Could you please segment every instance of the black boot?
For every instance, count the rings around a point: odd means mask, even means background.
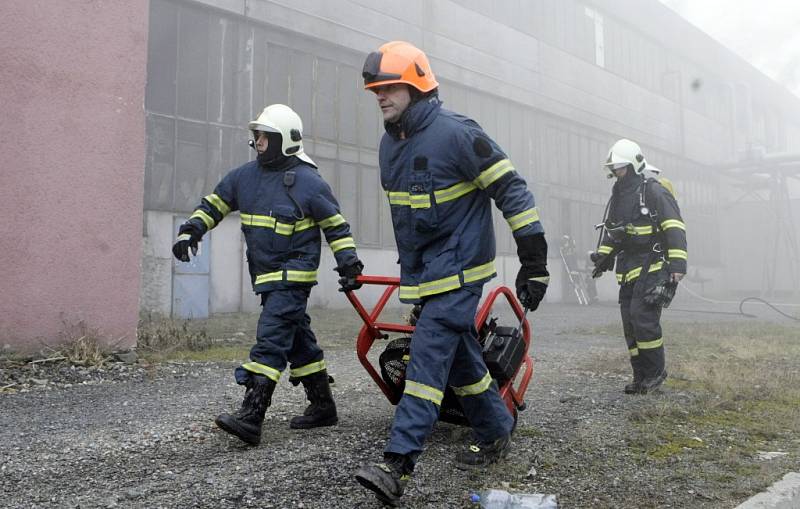
[[[290,424],[290,428],[295,429],[306,429],[318,427],[335,425],[338,421],[336,407],[331,392],[328,375],[326,370],[321,371],[301,378],[300,381],[303,385],[307,398],[310,404],[305,410],[303,415],[292,418]]]
[[[392,453],[384,453],[384,462],[362,466],[355,475],[356,480],[363,486],[375,493],[379,501],[392,506],[396,506],[403,494],[414,468],[414,464],[408,456]]]
[[[510,450],[511,435],[509,435],[488,443],[483,443],[479,442],[471,445],[465,450],[460,452],[456,455],[456,467],[463,470],[479,468],[487,466],[507,456]]]
[[[630,358],[631,365],[633,370],[633,379],[632,383],[626,384],[624,387],[624,394],[635,394],[640,392],[640,384],[644,377],[643,371],[641,365],[641,361],[638,356],[635,356]]]
[[[646,377],[640,382],[639,387],[639,394],[645,394],[654,391],[660,387],[666,379],[668,375],[666,369],[662,369],[660,372],[655,375]]]
[[[236,436],[246,443],[253,445],[259,445],[261,438],[262,426],[266,410],[271,405],[271,398],[277,383],[263,375],[251,375],[241,408],[233,415],[225,413],[220,414],[215,421],[216,425],[225,431]]]

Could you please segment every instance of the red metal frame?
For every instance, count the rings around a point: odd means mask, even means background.
[[[394,332],[412,334],[415,328],[411,325],[383,322],[378,322],[379,317],[392,295],[399,287],[400,282],[398,277],[371,276],[358,276],[357,281],[363,284],[383,285],[387,287],[371,311],[367,311],[353,291],[346,292],[347,297],[364,323],[359,333],[356,343],[357,356],[362,365],[392,404],[398,404],[401,394],[395,394],[383,380],[378,371],[366,356],[376,340],[388,338],[386,332]],[[475,321],[476,328],[480,330],[486,322],[497,298],[502,295],[506,298],[514,313],[523,324],[523,337],[525,344],[525,355],[517,373],[499,388],[501,395],[512,414],[516,414],[516,410],[524,407],[524,395],[533,374],[533,362],[528,354],[531,340],[531,326],[524,317],[524,311],[512,291],[507,286],[500,286],[491,290],[477,313]],[[518,384],[513,383],[521,376]]]

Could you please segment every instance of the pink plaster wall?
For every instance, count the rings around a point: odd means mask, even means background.
[[[99,332],[101,339],[123,346],[135,345],[140,277],[143,178],[145,150],[144,104],[147,46],[148,0],[89,0],[79,1],[27,0],[3,0],[0,12],[0,347],[8,345],[14,350],[31,351],[58,340],[66,325],[81,321]]]

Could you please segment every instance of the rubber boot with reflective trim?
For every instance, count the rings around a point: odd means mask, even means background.
[[[459,452],[456,456],[456,467],[463,470],[481,468],[496,462],[501,459],[506,457],[510,451],[511,436],[509,435],[488,443],[476,443],[471,445],[465,450]]]
[[[665,369],[656,375],[650,377],[646,377],[640,382],[639,387],[639,394],[647,394],[656,390],[661,386],[666,379],[668,375],[667,371]]]
[[[223,413],[218,416],[215,421],[216,425],[225,431],[252,445],[258,445],[261,439],[262,427],[266,410],[270,406],[272,397],[276,384],[273,380],[261,375],[251,375],[241,408],[233,414]]]
[[[300,381],[303,385],[307,398],[310,404],[305,410],[303,415],[292,418],[290,422],[290,428],[297,429],[306,429],[325,426],[331,426],[337,424],[338,418],[335,404],[332,395],[329,382],[329,378],[326,370],[321,371],[301,378]]]
[[[363,486],[375,493],[377,499],[386,504],[393,506],[398,504],[413,471],[413,463],[407,456],[393,453],[384,453],[384,462],[362,466],[355,475],[356,480]]]
[[[640,384],[644,377],[643,371],[641,367],[641,362],[638,356],[635,356],[630,358],[631,365],[633,369],[633,380],[631,383],[624,385],[624,394],[635,394],[640,392]]]

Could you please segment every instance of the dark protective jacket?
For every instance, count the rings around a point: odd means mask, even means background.
[[[682,219],[676,199],[657,179],[640,176],[629,170],[625,177],[618,179],[613,188],[606,225],[617,228],[610,232],[606,228],[598,253],[602,255],[616,256],[616,271],[617,281],[622,285],[634,282],[644,272],[653,272],[666,267],[668,273],[687,273],[687,252],[686,227]]]
[[[230,212],[240,210],[241,226],[246,241],[248,267],[255,293],[292,286],[316,284],[321,245],[320,228],[323,232],[340,268],[358,261],[349,225],[340,213],[339,206],[328,185],[313,166],[291,156],[278,167],[264,168],[255,160],[230,171],[219,183],[213,193],[203,198],[200,204],[180,229],[180,233],[194,233],[200,236],[217,225]]]
[[[389,200],[401,271],[400,299],[404,302],[418,302],[424,297],[449,291],[468,285],[481,285],[496,275],[495,262],[495,244],[490,199],[494,199],[516,237],[543,233],[533,196],[507,157],[495,142],[489,138],[475,121],[442,108],[438,97],[432,96],[411,104],[398,123],[386,124],[386,131],[380,143],[379,158],[382,186]]]

